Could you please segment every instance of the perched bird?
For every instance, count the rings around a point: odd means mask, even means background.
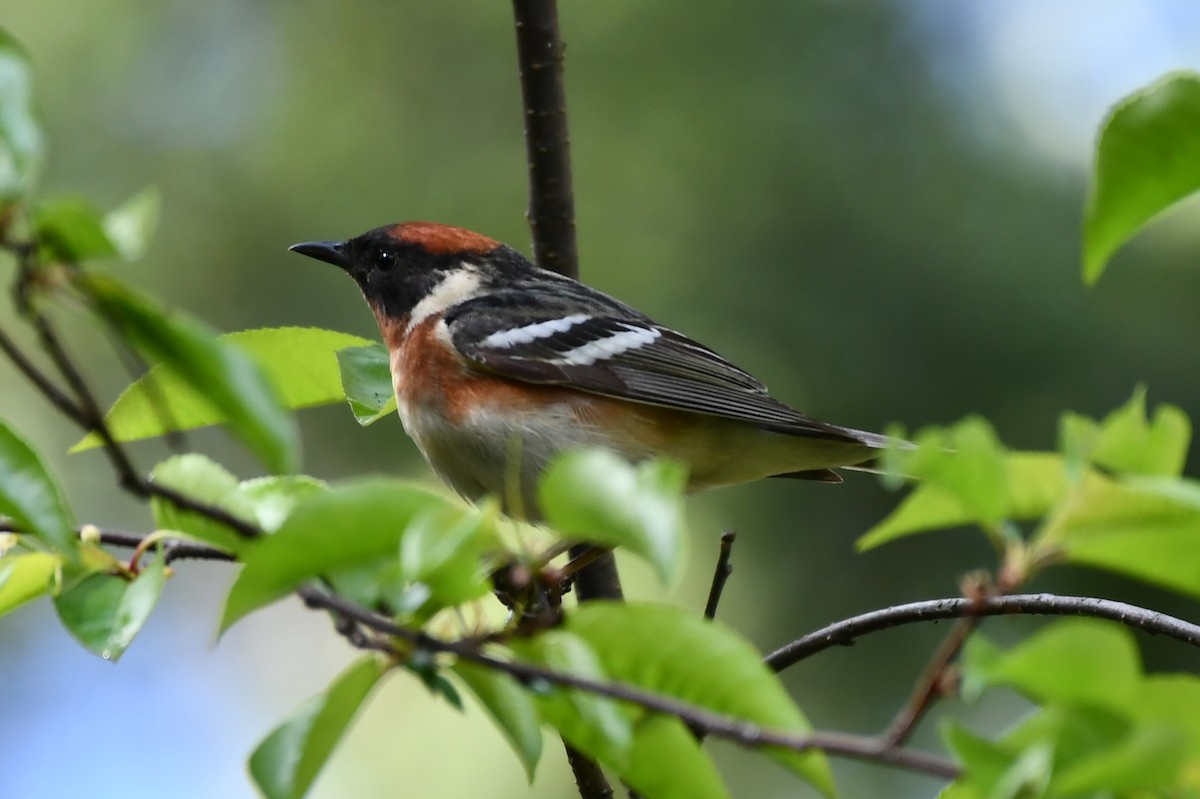
[[[634,462],[664,455],[688,466],[690,491],[772,477],[788,477],[840,483],[836,468],[868,465],[886,437],[814,420],[770,396],[762,382],[704,346],[611,297],[576,280],[537,267],[512,248],[463,228],[427,222],[408,222],[377,228],[342,242],[323,241],[294,244],[290,250],[338,266],[354,278],[374,314],[387,347],[399,413],[406,430],[440,478],[470,500],[490,494],[503,499],[512,489],[512,458],[521,458],[518,474],[522,502],[529,516],[536,517],[535,488],[542,469],[559,451],[588,446],[606,447]]]

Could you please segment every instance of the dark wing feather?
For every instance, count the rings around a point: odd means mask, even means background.
[[[813,420],[769,396],[763,383],[708,348],[675,331],[666,328],[606,296],[575,283],[563,285],[589,293],[589,303],[576,303],[566,296],[531,315],[527,306],[517,309],[520,298],[501,291],[471,300],[453,308],[445,317],[454,346],[469,363],[489,372],[532,383],[562,385],[604,396],[740,421],[782,433],[877,445],[858,432]],[[637,345],[602,347],[619,342],[622,335]],[[579,354],[591,344],[594,357]],[[607,302],[598,307],[597,296]],[[512,335],[519,328],[525,335]],[[555,323],[573,317],[575,321]]]

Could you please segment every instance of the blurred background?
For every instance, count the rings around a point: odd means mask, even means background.
[[[823,419],[872,430],[897,421],[911,428],[983,413],[1013,448],[1053,448],[1061,410],[1103,415],[1145,381],[1152,401],[1200,407],[1200,375],[1189,360],[1199,331],[1196,206],[1177,208],[1122,252],[1096,289],[1079,283],[1079,235],[1094,133],[1110,103],[1171,69],[1200,67],[1200,5],[1187,1],[1012,0],[855,2],[562,2],[583,277],[714,347],[763,378],[778,396]],[[224,329],[313,324],[374,336],[373,322],[353,285],[337,272],[284,251],[296,240],[340,238],[398,219],[430,219],[468,226],[528,251],[524,153],[510,4],[494,1],[159,0],[5,0],[0,22],[29,48],[39,70],[39,96],[52,146],[43,192],[81,194],[109,208],[148,184],[160,186],[165,202],[160,234],[143,262],[110,268]],[[117,667],[86,654],[60,629],[45,601],[0,621],[0,796],[34,799],[80,795],[193,798],[254,796],[242,764],[254,744],[354,657],[324,618],[287,601],[242,623],[214,644],[216,614],[233,573],[223,565],[184,563],[140,638]],[[979,536],[958,532],[911,539],[859,557],[852,541],[898,502],[870,476],[852,476],[840,488],[775,480],[709,494],[690,501],[691,557],[687,579],[665,596],[646,571],[626,561],[627,593],[701,610],[722,529],[737,529],[736,567],[720,615],[765,651],[835,619],[898,602],[956,594],[958,574],[993,563]],[[476,706],[461,715],[438,705],[406,674],[386,681],[316,785],[314,797],[573,796],[569,774],[552,737],[532,790],[506,744]],[[792,668],[785,679],[816,726],[866,732],[881,729],[904,699],[945,625],[884,632]],[[147,530],[148,513],[119,494],[100,454],[63,455],[77,435],[0,363],[0,414],[47,451],[82,519],[120,529]],[[371,471],[431,479],[395,419],[361,430],[344,407],[302,412],[307,471],[330,480]],[[1104,574],[1058,569],[1032,588],[1118,597],[1197,618],[1195,605]],[[809,796],[808,789],[764,759],[712,743],[736,796]],[[933,796],[937,782],[868,765],[836,763],[845,796]],[[72,329],[96,385],[110,398],[128,381],[92,329]],[[934,715],[964,714],[978,731],[997,731],[1022,711],[1015,697],[996,695],[969,709],[948,701]],[[217,431],[191,438],[245,477],[259,467]],[[1142,638],[1148,666],[1161,671],[1186,667],[1182,647]],[[1040,623],[1027,618],[987,621],[987,634],[1012,641]],[[134,448],[146,469],[166,451],[152,442]],[[936,717],[922,726],[916,745],[938,747]]]

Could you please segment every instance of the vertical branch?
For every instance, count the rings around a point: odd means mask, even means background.
[[[535,260],[539,266],[573,277],[579,274],[563,73],[564,47],[559,30],[556,0],[513,0],[519,71],[522,89],[530,186],[530,201],[527,215],[531,227]],[[577,596],[582,600],[597,598],[620,599],[623,595],[613,556],[609,553],[597,559],[580,573],[576,583]],[[582,554],[587,547],[578,547],[570,553],[573,558]]]
[[[575,218],[563,73],[564,47],[559,31],[556,0],[513,0],[519,69],[524,109],[526,147],[530,182],[530,192],[527,218],[531,228],[535,261],[541,267],[572,277],[578,277],[579,272],[575,233]]]
[[[726,583],[733,571],[733,566],[731,560],[733,545],[736,539],[736,531],[729,530],[724,532],[720,538],[720,547],[718,560],[715,569],[704,613],[705,617],[711,620],[715,618],[720,600]]]
[[[563,77],[564,47],[559,30],[556,0],[513,0],[519,71],[522,93],[530,190],[527,217],[531,229],[535,262],[542,267],[576,279],[579,274],[564,81]],[[595,599],[622,599],[623,593],[612,552],[601,555],[579,572],[574,586],[579,601]],[[599,765],[567,746],[567,753],[579,793],[585,799],[608,799],[613,793]],[[587,544],[571,549],[571,558],[578,558],[589,550]]]

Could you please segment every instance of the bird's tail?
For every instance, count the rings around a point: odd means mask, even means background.
[[[847,438],[870,449],[885,449],[892,446],[898,446],[904,448],[915,448],[914,444],[906,440],[895,438],[880,434],[848,428],[831,426]],[[771,477],[791,479],[799,479],[831,483],[840,483],[844,480],[834,468],[824,468],[796,471],[777,474]],[[862,460],[857,460],[852,463],[840,464],[835,468],[867,473],[878,474],[882,471],[880,460],[877,456],[866,455]]]

